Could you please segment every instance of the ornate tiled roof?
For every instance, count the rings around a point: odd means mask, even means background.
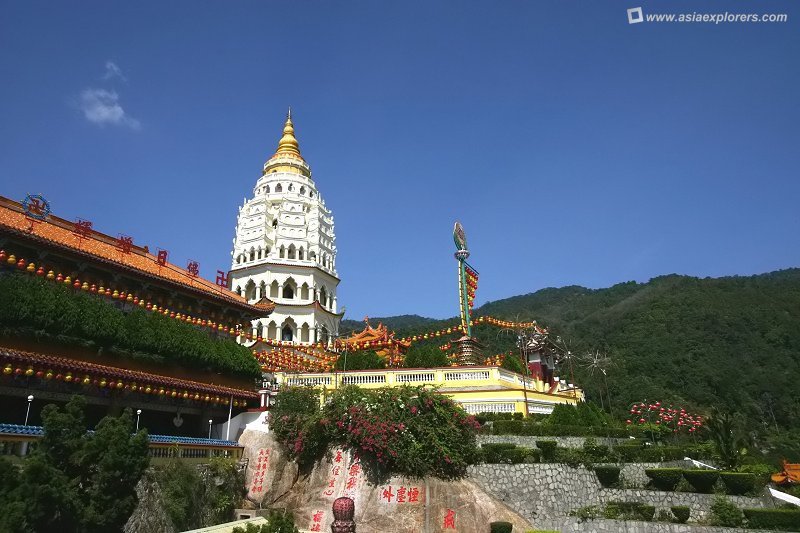
[[[148,435],[148,439],[151,444],[179,444],[197,446],[236,447],[242,446],[238,442],[218,439],[196,438],[190,437],[163,435]],[[42,426],[23,425],[0,423],[0,435],[8,435],[31,436],[40,437],[44,435],[44,431]]]
[[[241,296],[217,284],[192,274],[188,271],[168,262],[160,266],[157,257],[150,253],[147,248],[132,246],[129,252],[122,253],[118,239],[91,229],[80,235],[75,233],[75,224],[50,214],[45,220],[33,220],[26,215],[21,204],[0,196],[0,231],[4,230],[31,241],[51,245],[91,259],[100,262],[173,285],[178,285],[181,289],[200,294],[205,297],[220,300],[258,316],[263,316],[274,309],[274,304],[268,300],[250,304]]]
[[[0,361],[17,362],[28,365],[39,365],[56,370],[62,369],[74,372],[88,373],[97,376],[133,382],[146,383],[183,390],[187,389],[212,394],[245,399],[257,399],[258,395],[255,391],[235,388],[181,379],[138,371],[130,370],[61,357],[32,352],[0,347]]]

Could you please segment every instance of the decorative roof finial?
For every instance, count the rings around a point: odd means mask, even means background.
[[[276,154],[290,154],[302,158],[299,149],[299,145],[294,133],[294,129],[291,117],[291,107],[289,107],[286,120],[283,131],[283,135],[279,142]]]

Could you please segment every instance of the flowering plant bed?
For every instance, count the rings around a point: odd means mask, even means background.
[[[317,391],[307,388],[290,388],[280,393],[272,413],[272,426],[278,439],[286,448],[291,456],[303,463],[314,461],[332,446],[342,446],[358,457],[371,481],[379,481],[395,475],[417,478],[432,476],[442,479],[459,479],[466,475],[467,466],[479,458],[476,440],[477,421],[447,397],[431,389],[406,387],[367,390],[354,386],[346,386],[335,391],[321,410],[318,406]]]

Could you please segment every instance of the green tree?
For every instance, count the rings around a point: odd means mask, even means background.
[[[428,342],[429,343],[413,344],[405,355],[404,364],[405,368],[430,368],[450,365],[446,353],[441,350],[438,346],[432,343]]]
[[[142,429],[135,434],[131,412],[127,410],[119,417],[105,417],[91,434],[87,432],[84,419],[85,399],[75,395],[62,410],[54,405],[47,405],[42,412],[44,435],[37,448],[23,464],[18,483],[0,501],[0,526],[12,527],[13,531],[53,531],[86,533],[121,530],[137,504],[135,486],[149,464],[147,433]],[[1,475],[8,475],[8,470],[0,468]]]
[[[335,364],[336,370],[343,370],[346,362],[346,370],[356,370],[381,369],[386,367],[386,360],[374,351],[368,350],[363,350],[344,354],[340,354]]]
[[[724,468],[732,470],[738,467],[747,452],[748,441],[743,429],[741,421],[730,412],[715,409],[705,423],[721,464]]]

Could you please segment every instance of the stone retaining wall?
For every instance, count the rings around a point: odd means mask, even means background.
[[[546,520],[537,521],[536,525],[537,529],[549,529],[558,531],[562,533],[618,533],[623,532],[632,533],[770,533],[765,530],[745,529],[722,527],[716,527],[687,524],[677,524],[658,522],[623,521],[599,519],[580,522],[577,518],[572,517],[566,519],[550,521]]]
[[[536,448],[536,440],[552,440],[557,442],[559,447],[572,448],[582,448],[587,437],[571,437],[567,436],[553,437],[531,436],[507,435],[478,435],[477,440],[479,444],[488,443],[512,443],[518,446],[532,448]],[[593,437],[597,444],[611,446],[615,446],[630,441],[626,438]]]
[[[568,465],[553,463],[511,465],[487,464],[470,466],[469,475],[473,481],[527,519],[539,526],[541,520],[563,520],[572,511],[588,506],[601,506],[610,501],[636,501],[655,506],[657,511],[675,505],[686,505],[690,507],[692,520],[702,519],[707,515],[714,496],[706,494],[665,492],[639,489],[606,489],[601,486],[594,472],[583,467],[573,468]],[[621,473],[626,482],[637,479],[642,486],[647,480],[644,469],[671,465],[665,464],[625,464]],[[739,507],[764,508],[766,500],[758,498],[728,496]]]

